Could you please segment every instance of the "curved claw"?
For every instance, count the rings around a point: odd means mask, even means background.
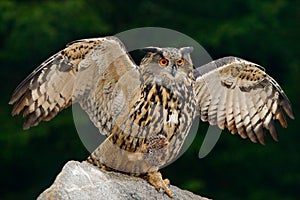
[[[167,179],[162,180],[162,176],[160,172],[156,171],[157,172],[151,172],[147,173],[147,181],[156,188],[156,190],[160,191],[160,189],[163,189],[169,197],[173,197],[173,193],[172,192],[169,188],[170,181]]]

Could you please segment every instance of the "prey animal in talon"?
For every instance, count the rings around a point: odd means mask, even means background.
[[[258,65],[236,57],[225,57],[211,62],[203,66],[194,67],[191,57],[192,47],[173,48],[169,47],[147,47],[143,49],[146,54],[139,65],[135,63],[127,51],[123,43],[117,37],[100,37],[102,38],[84,39],[74,42],[45,61],[28,76],[15,90],[9,103],[13,105],[12,115],[17,115],[23,112],[24,122],[24,129],[36,126],[43,121],[48,121],[55,117],[59,112],[77,102],[87,114],[100,133],[107,136],[106,140],[96,148],[94,152],[89,156],[88,161],[102,168],[109,169],[136,176],[147,174],[147,180],[158,190],[162,188],[168,195],[172,196],[167,180],[163,180],[159,172],[159,168],[173,161],[177,157],[188,134],[194,119],[199,118],[203,121],[217,126],[221,129],[227,128],[233,134],[237,133],[243,138],[248,138],[253,142],[264,144],[265,133],[269,131],[273,139],[278,140],[275,125],[277,119],[283,127],[287,127],[286,115],[294,120],[290,102],[278,83],[266,73],[264,69]]]

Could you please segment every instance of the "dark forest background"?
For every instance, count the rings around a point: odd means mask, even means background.
[[[288,120],[289,126],[286,130],[278,126],[280,143],[276,143],[267,136],[267,145],[252,144],[249,140],[243,140],[224,131],[216,146],[210,154],[203,159],[198,159],[198,153],[207,128],[207,124],[201,124],[197,136],[192,145],[184,155],[173,164],[163,169],[163,175],[169,178],[173,184],[201,195],[216,199],[279,199],[284,200],[300,198],[300,137],[299,133],[300,83],[299,39],[300,11],[299,1],[294,0],[251,0],[241,1],[235,0],[213,1],[206,0],[198,1],[193,0],[177,1],[173,0],[157,1],[146,1],[138,0],[128,1],[94,0],[20,1],[10,1],[2,0],[0,4],[0,79],[1,83],[0,114],[1,129],[0,138],[0,199],[33,199],[53,182],[57,174],[68,160],[84,160],[89,154],[80,141],[73,123],[71,109],[64,111],[49,123],[42,122],[39,126],[26,131],[22,130],[23,117],[12,117],[10,113],[12,108],[8,103],[10,96],[18,84],[36,67],[47,58],[64,47],[66,43],[78,39],[111,35],[134,28],[150,26],[169,28],[183,33],[198,41],[214,59],[229,55],[237,56],[257,63],[265,67],[268,73],[278,81],[290,99],[295,113],[296,120]]]

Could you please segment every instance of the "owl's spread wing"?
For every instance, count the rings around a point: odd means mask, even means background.
[[[75,102],[79,102],[81,106],[88,114],[90,118],[103,134],[107,134],[111,126],[112,115],[120,110],[121,104],[123,105],[127,98],[133,95],[132,88],[136,87],[139,74],[136,66],[127,52],[123,44],[116,37],[102,37],[104,38],[86,39],[76,41],[68,45],[67,47],[51,57],[43,63],[28,76],[15,90],[9,103],[14,105],[12,114],[16,115],[23,111],[23,116],[25,119],[24,130],[37,125],[42,121],[49,121],[61,111]],[[131,80],[130,84],[118,84],[126,79]]]
[[[196,69],[196,81],[194,90],[198,103],[200,117],[202,121],[207,121],[212,125],[217,125],[221,129],[228,128],[232,134],[238,133],[243,138],[249,138],[253,143],[258,141],[264,145],[264,129],[268,130],[274,140],[278,140],[274,120],[278,120],[283,127],[287,127],[284,111],[290,118],[294,119],[290,103],[287,97],[277,82],[265,72],[263,68],[253,63],[234,57],[225,57],[209,63]]]

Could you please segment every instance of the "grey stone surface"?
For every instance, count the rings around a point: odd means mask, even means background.
[[[169,198],[165,193],[159,192],[152,186],[144,180],[140,178],[125,175],[120,173],[110,172],[105,172],[86,162],[68,161],[63,168],[52,185],[38,196],[37,200],[54,199],[62,199],[87,200],[91,199],[108,200],[133,200],[161,200],[166,199],[170,200],[174,199],[187,200],[206,200],[208,199],[197,195],[190,192],[171,185],[170,188],[174,194],[174,198]]]

